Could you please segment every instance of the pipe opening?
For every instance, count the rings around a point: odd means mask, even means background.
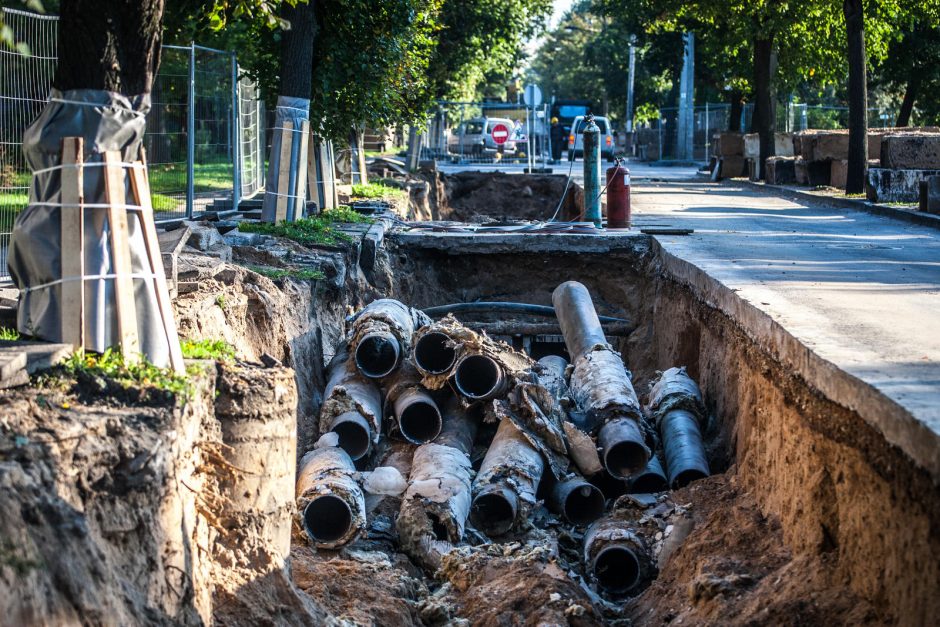
[[[479,494],[473,501],[471,511],[471,516],[475,525],[490,535],[500,535],[509,531],[512,527],[515,520],[516,510],[515,495],[505,489],[497,489]]]
[[[626,479],[637,471],[642,469],[646,466],[649,455],[648,450],[642,443],[630,441],[621,441],[614,444],[604,450],[604,464],[610,474],[621,479]]]
[[[449,541],[449,536],[447,528],[441,521],[438,516],[431,514],[429,516],[432,526],[432,532],[436,540],[441,541]]]
[[[419,369],[431,374],[442,374],[449,371],[453,366],[456,360],[456,348],[448,346],[449,338],[444,333],[434,332],[423,335],[416,344],[414,352],[414,359]]]
[[[355,352],[355,359],[358,369],[366,376],[372,378],[380,378],[388,375],[397,367],[398,363],[400,350],[397,340],[389,334],[368,334],[360,341]]]
[[[684,470],[676,474],[672,481],[672,489],[679,489],[684,487],[694,481],[708,477],[708,473],[702,471],[698,469],[693,468]]]
[[[625,546],[615,545],[602,548],[594,560],[593,567],[594,575],[599,585],[609,591],[616,593],[624,593],[635,587],[639,583],[640,569],[639,560],[634,552]]]
[[[347,412],[337,417],[333,422],[332,429],[338,436],[338,446],[346,451],[352,460],[358,460],[367,455],[371,448],[371,432],[367,420],[357,413]]]
[[[585,483],[569,493],[564,503],[564,514],[568,521],[576,525],[583,525],[594,521],[604,513],[605,505],[604,495],[599,488],[587,483]]]
[[[417,401],[404,408],[398,418],[401,435],[410,442],[417,444],[422,444],[433,441],[441,432],[442,422],[439,410],[433,403]]]
[[[649,494],[667,491],[668,487],[667,482],[663,476],[654,472],[644,472],[631,480],[630,489],[630,493],[641,494]]]
[[[347,503],[338,496],[328,494],[316,498],[307,505],[304,511],[304,525],[307,532],[314,541],[326,543],[334,542],[343,538],[350,530],[353,520],[353,514]]]
[[[497,393],[502,383],[502,375],[501,368],[492,358],[482,355],[470,355],[462,360],[457,367],[455,378],[456,387],[461,394],[472,399],[484,399]]]

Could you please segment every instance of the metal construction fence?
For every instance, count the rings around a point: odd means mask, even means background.
[[[153,85],[151,109],[147,119],[144,141],[149,167],[153,204],[157,223],[198,216],[219,199],[233,204],[260,191],[264,186],[265,108],[253,83],[239,76],[235,53],[193,45],[185,46],[163,45],[161,64]],[[56,65],[58,17],[2,8],[4,22],[12,30],[14,40],[28,44],[29,55],[0,48],[0,276],[7,276],[6,255],[15,217],[27,206],[30,177],[21,149],[23,132],[41,112],[50,93]]]

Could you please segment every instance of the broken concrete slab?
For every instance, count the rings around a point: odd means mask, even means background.
[[[845,190],[848,170],[848,160],[832,160],[830,168],[830,186]]]
[[[795,170],[796,157],[776,156],[767,159],[765,166],[765,179],[768,184],[783,185],[793,184],[797,182]]]
[[[794,138],[793,134],[787,133],[774,133],[774,152],[775,156],[794,156]],[[744,150],[743,154],[745,158],[757,159],[760,155],[760,137],[758,133],[749,133],[744,136]]]
[[[715,154],[719,157],[743,157],[745,148],[744,137],[743,133],[727,132],[715,134],[714,138]]]
[[[718,179],[738,177],[747,175],[747,163],[742,156],[726,156],[719,159],[718,175]]]
[[[880,159],[882,168],[917,170],[940,169],[940,134],[907,133],[885,135],[881,141]]]
[[[873,202],[895,202],[917,204],[920,198],[920,182],[931,176],[940,175],[940,170],[869,168],[866,190],[867,198]]]
[[[940,214],[940,175],[930,175],[920,182],[920,210],[927,213]]]

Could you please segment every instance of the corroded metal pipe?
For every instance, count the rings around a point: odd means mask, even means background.
[[[478,474],[473,484],[474,497],[470,516],[474,525],[489,535],[500,535],[507,532],[527,515],[536,498],[536,490],[544,468],[544,461],[540,453],[507,417],[502,419],[492,442],[483,460]]]
[[[441,413],[435,400],[422,385],[420,376],[411,360],[406,360],[387,384],[386,415],[390,414],[395,422],[392,431],[396,429],[406,440],[415,444],[423,444],[434,440],[441,431],[442,423]]]
[[[633,494],[651,494],[665,491],[670,487],[666,476],[658,457],[653,454],[644,470],[632,476],[628,480],[628,493]]]
[[[553,302],[568,350],[575,365],[569,381],[571,397],[587,415],[586,428],[591,432],[599,427],[598,444],[601,448],[604,465],[611,474],[619,478],[626,478],[645,467],[651,454],[640,427],[642,417],[639,402],[621,358],[607,342],[587,288],[578,282],[570,281],[558,286],[553,294]]]
[[[406,553],[429,571],[434,572],[440,567],[441,556],[462,540],[471,504],[471,463],[469,457],[477,431],[479,418],[473,409],[471,414],[464,410],[455,398],[444,406],[442,430],[436,442],[425,444],[417,448],[413,456],[408,488],[403,497],[397,525],[401,546]]]
[[[565,381],[565,371],[569,362],[560,356],[554,355],[547,355],[538,360],[540,371],[538,374],[539,383],[543,385],[552,395],[557,401],[567,395],[568,387]]]
[[[356,472],[351,457],[340,447],[327,447],[313,450],[305,454],[301,462],[296,485],[297,508],[301,526],[316,547],[330,549],[344,545],[355,539],[365,528],[365,503],[362,491],[353,477]]]
[[[412,337],[416,329],[431,321],[422,312],[412,309],[395,299],[380,299],[374,301],[357,313],[352,322],[352,327],[349,337],[349,342],[352,347],[356,365],[362,374],[370,378],[381,378],[389,375],[397,369],[404,355],[410,351]]]
[[[612,596],[626,596],[636,592],[647,581],[653,576],[655,570],[648,548],[642,537],[629,527],[625,521],[613,517],[609,517],[597,521],[585,532],[583,557],[588,575],[601,588]]]
[[[576,477],[558,483],[553,487],[547,503],[550,510],[557,514],[562,516],[569,522],[576,525],[584,525],[594,521],[603,515],[605,507],[605,498],[600,489],[580,477]]]
[[[460,359],[455,369],[454,383],[459,393],[471,400],[489,400],[505,392],[508,383],[507,378],[500,364],[490,356],[482,354],[469,354]]]
[[[684,368],[672,368],[664,372],[651,391],[648,408],[658,427],[662,438],[669,484],[674,490],[683,487],[692,481],[706,477],[710,474],[701,431],[704,425],[706,413],[700,389]]]
[[[450,337],[445,333],[438,331],[431,331],[420,336],[415,343],[414,352],[414,359],[416,367],[424,375],[439,375],[447,373],[455,366],[457,357],[457,348]]]
[[[341,344],[327,369],[327,382],[320,414],[320,432],[335,431],[339,437],[339,446],[348,452],[352,459],[357,460],[369,454],[373,445],[377,443],[381,427],[382,409],[381,391],[373,380],[363,377],[350,357],[345,344]]]

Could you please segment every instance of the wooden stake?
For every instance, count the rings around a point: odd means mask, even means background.
[[[306,207],[306,176],[303,176],[301,168],[308,163],[308,146],[310,129],[308,120],[301,121],[301,133],[298,157],[298,175],[296,178],[296,187],[293,219],[296,220],[302,218]]]
[[[137,330],[137,322],[135,298],[127,223],[127,215],[123,169],[119,163],[123,160],[119,151],[109,151],[104,154],[105,170],[105,188],[106,202],[110,205],[108,210],[112,263],[112,272],[116,275],[114,280],[115,308],[119,342],[125,361],[132,363],[138,361],[140,356],[140,348]]]
[[[67,137],[62,140],[62,165],[67,166],[61,170],[61,196],[63,205],[60,209],[61,244],[60,249],[60,275],[63,280],[61,284],[60,331],[61,340],[65,343],[72,344],[76,349],[84,347],[84,263],[83,240],[83,137]]]
[[[284,126],[281,132],[281,143],[279,157],[279,165],[277,181],[277,200],[274,220],[274,224],[278,224],[287,219],[288,196],[290,193],[289,178],[290,174],[290,162],[293,134],[293,125],[291,121],[283,121]]]
[[[144,161],[138,161],[139,166],[131,169],[131,182],[135,203],[141,207],[140,219],[150,270],[154,274],[153,283],[163,327],[169,348],[170,366],[179,374],[185,373],[185,365],[182,353],[162,260],[157,233],[155,228],[149,182]]]

